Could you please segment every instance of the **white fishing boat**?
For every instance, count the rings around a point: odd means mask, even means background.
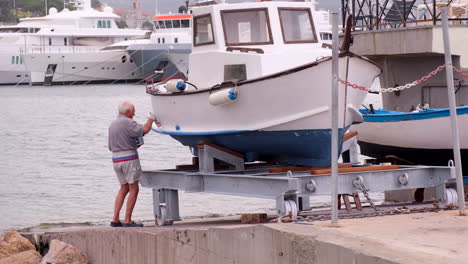
[[[452,136],[450,126],[450,112],[448,108],[441,109],[424,109],[411,112],[406,112],[379,110],[372,111],[362,110],[363,115],[365,122],[352,128],[359,133],[358,141],[361,148],[361,153],[373,157],[384,158],[388,155],[392,155],[415,164],[432,165],[447,165],[449,160],[453,160]],[[457,107],[461,151],[463,156],[468,155],[468,106]]]
[[[188,57],[192,49],[192,14],[182,13],[178,14],[156,15],[153,19],[155,30],[147,41],[133,44],[128,47],[128,52],[138,67],[139,72],[148,79],[159,81],[167,79],[180,78],[186,78],[186,71],[180,71],[168,58],[168,54],[175,54],[178,58],[177,62],[188,63]]]
[[[112,13],[112,8],[106,7],[103,12],[92,9],[90,0],[82,0],[83,4],[78,10],[70,11],[66,9],[59,12],[54,8],[50,8],[48,16],[21,19],[19,25],[12,27],[0,27],[0,50],[1,64],[12,63],[15,67],[15,71],[22,71],[13,77],[11,73],[13,68],[8,65],[3,65],[0,75],[0,83],[22,83],[43,84],[46,71],[53,77],[51,81],[63,83],[65,78],[56,79],[55,70],[61,71],[61,76],[66,75],[69,81],[90,80],[105,75],[107,69],[93,68],[97,61],[92,58],[98,59],[95,53],[112,44],[139,37],[144,37],[147,31],[135,29],[119,29],[114,21],[120,17]],[[79,56],[83,61],[69,61],[68,58],[74,58]],[[90,63],[81,63],[86,60]],[[29,72],[32,69],[31,76]]]
[[[245,154],[245,161],[266,161],[287,164],[326,167],[330,165],[331,124],[331,101],[332,69],[331,50],[324,47],[317,34],[315,12],[312,2],[250,2],[235,4],[225,3],[193,7],[194,23],[194,46],[190,59],[188,75],[189,82],[173,80],[148,87],[147,91],[151,96],[153,109],[158,118],[158,127],[153,128],[158,132],[169,135],[195,150],[199,142],[209,142]],[[380,68],[367,59],[346,51],[340,54],[339,65],[342,78],[364,85],[370,85],[381,72]],[[351,124],[361,122],[362,118],[359,108],[367,93],[340,84],[339,109],[340,139]]]

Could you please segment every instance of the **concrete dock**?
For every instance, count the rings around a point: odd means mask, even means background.
[[[202,219],[185,221],[166,227],[151,226],[142,228],[121,228],[99,227],[67,231],[46,232],[38,235],[40,241],[43,245],[52,239],[58,239],[77,247],[87,254],[91,263],[97,264],[112,263],[132,264],[149,263],[183,263],[212,264],[237,263],[241,264],[250,263],[368,263],[468,263],[468,252],[466,248],[468,241],[468,217],[459,216],[457,210],[435,212],[340,220],[337,228],[329,227],[330,222],[273,223],[252,225],[241,225],[238,218]]]

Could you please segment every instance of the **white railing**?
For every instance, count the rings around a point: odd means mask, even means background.
[[[21,54],[39,54],[50,53],[54,54],[61,53],[81,53],[96,52],[102,49],[104,47],[98,46],[35,46],[31,46],[29,47],[21,48]]]

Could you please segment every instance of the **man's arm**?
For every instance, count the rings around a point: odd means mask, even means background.
[[[151,132],[152,123],[155,121],[151,118],[148,118],[148,119],[145,125],[144,126],[143,132],[145,136],[150,130]]]

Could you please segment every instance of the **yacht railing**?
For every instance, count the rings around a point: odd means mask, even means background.
[[[21,54],[42,54],[71,53],[79,53],[96,52],[100,50],[105,47],[97,46],[41,46],[33,47],[35,46],[31,47],[25,47],[21,48]]]

